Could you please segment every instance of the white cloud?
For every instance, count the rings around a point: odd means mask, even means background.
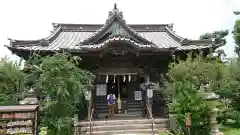
[[[174,23],[174,30],[181,36],[194,39],[198,38],[200,34],[222,29],[231,29],[236,18],[233,14],[232,11],[240,7],[240,0],[140,0],[97,0],[87,0],[83,1],[77,0],[13,0],[2,0],[0,3],[0,13],[1,17],[0,26],[1,29],[0,34],[0,58],[6,54],[10,55],[11,54],[7,49],[3,47],[4,44],[8,44],[7,37],[15,39],[28,39],[26,40],[37,39],[47,37],[52,29],[51,23],[55,22],[68,23],[104,23],[108,15],[108,13],[113,7],[113,3],[117,3],[119,9],[122,11],[127,23],[135,24],[144,23],[153,23],[157,24],[162,23]],[[230,57],[232,56],[233,42],[229,36],[230,43],[225,48]]]

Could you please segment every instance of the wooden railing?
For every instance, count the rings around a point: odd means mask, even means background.
[[[153,117],[152,112],[149,107],[147,103],[146,105],[148,112],[150,120],[151,118],[151,123],[152,135],[154,135],[154,121],[155,121]]]
[[[165,130],[163,131],[169,135],[175,135],[172,133],[168,130],[164,129]]]
[[[92,135],[92,127],[93,127],[92,123],[92,119],[94,111],[94,108],[92,108],[89,122],[90,130],[89,128],[90,132],[90,135]]]

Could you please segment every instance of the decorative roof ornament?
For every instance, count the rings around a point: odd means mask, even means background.
[[[111,31],[111,36],[117,36],[121,35],[124,36],[128,36],[126,32],[127,31],[123,31],[125,30],[117,23],[114,23],[112,27],[112,31],[111,29],[112,33]]]
[[[122,18],[123,20],[123,13],[117,8],[117,4],[115,3],[114,2],[114,7],[112,11],[109,12],[109,14],[108,18],[110,18],[114,15],[116,15]]]
[[[189,42],[187,38],[183,38],[185,39],[181,40],[181,44],[184,45],[188,45]]]
[[[41,39],[40,41],[40,45],[43,46],[48,46],[49,45],[49,41],[45,39]]]
[[[117,7],[117,4],[115,2],[114,4],[114,8],[116,11]]]

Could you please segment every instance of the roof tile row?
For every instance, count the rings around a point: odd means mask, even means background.
[[[55,29],[50,36],[44,39],[36,40],[32,41],[22,40],[10,40],[10,46],[6,47],[24,50],[57,51],[63,49],[71,49],[80,51],[86,49],[102,48],[105,45],[117,41],[124,41],[137,47],[144,48],[151,48],[160,49],[173,48],[177,50],[188,50],[208,48],[212,47],[212,42],[199,40],[191,40],[185,39],[177,35],[172,29],[172,24],[135,25],[127,25],[123,17],[122,12],[115,8],[110,12],[109,17],[104,25],[84,24],[53,24]],[[127,37],[121,38],[114,38],[110,37],[104,41],[99,44],[91,44],[90,40],[94,40],[97,37],[101,36],[110,26],[115,20],[124,27],[130,34],[144,42],[138,43],[131,39]]]

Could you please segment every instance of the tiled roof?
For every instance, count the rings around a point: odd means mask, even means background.
[[[89,48],[93,47],[94,49],[94,45],[90,45],[78,46],[76,45],[83,41],[88,37],[92,35],[95,32],[77,31],[62,31],[61,30],[55,38],[55,39],[50,42],[46,46],[42,45],[41,44],[41,40],[35,41],[16,41],[12,40],[12,44],[11,47],[13,47],[17,49],[26,50],[38,50],[53,51],[57,51],[63,48],[74,49],[80,49],[81,51],[82,47],[84,47],[88,46]],[[145,31],[141,32],[138,32],[141,36],[147,39],[153,43],[159,48],[175,48],[178,50],[182,50],[199,49],[209,47],[211,46],[211,42],[210,42],[203,44],[196,43],[193,45],[183,45],[179,42],[175,40],[166,31],[158,32]],[[95,45],[98,46],[100,45]]]
[[[190,40],[183,38],[179,36],[172,30],[173,24],[146,24],[130,25],[126,24],[122,14],[119,10],[114,8],[112,12],[109,13],[109,17],[104,25],[100,24],[59,24],[55,23],[53,24],[54,30],[49,37],[38,40],[16,40],[10,39],[10,45],[6,45],[10,49],[43,51],[57,51],[62,49],[66,49],[78,51],[85,51],[104,48],[103,46],[113,42],[117,42],[121,41],[135,46],[136,47],[144,50],[148,50],[148,48],[158,50],[165,49],[186,50],[203,49],[212,47],[212,41],[206,40]],[[127,37],[110,37],[99,43],[95,44],[94,40],[103,36],[104,32],[111,26],[114,21],[116,21],[124,27],[124,28],[134,39]]]

